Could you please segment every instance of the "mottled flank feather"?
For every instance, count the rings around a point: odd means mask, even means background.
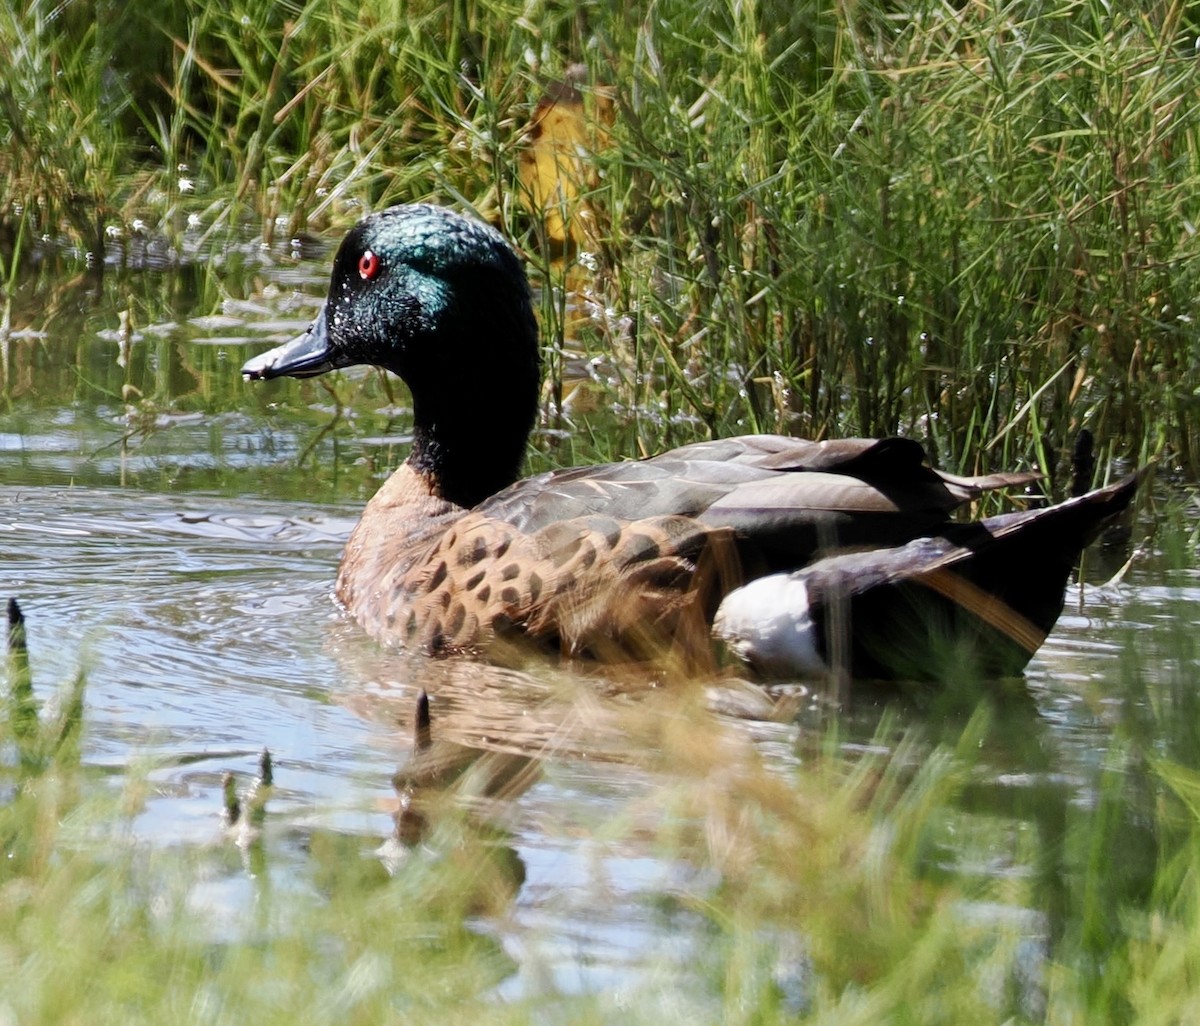
[[[708,528],[684,516],[651,516],[634,521],[592,514],[553,520],[529,531],[491,515],[487,504],[473,512],[457,512],[429,496],[430,515],[417,530],[403,530],[413,505],[385,506],[386,498],[373,500],[372,517],[364,517],[348,544],[338,581],[339,595],[370,633],[385,643],[416,647],[432,654],[478,653],[498,641],[522,638],[565,654],[597,656],[661,654],[659,647],[705,626],[717,593],[700,587],[696,572],[709,553],[729,541],[728,531]],[[386,531],[382,542],[378,532],[383,523],[398,523],[398,532]],[[412,476],[401,470],[397,484]]]

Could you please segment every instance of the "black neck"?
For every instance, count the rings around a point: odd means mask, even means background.
[[[520,472],[528,436],[536,409],[536,395],[529,398],[530,406],[522,404],[517,413],[517,396],[503,396],[514,406],[501,408],[462,401],[454,403],[454,409],[439,413],[425,409],[419,400],[414,403],[414,436],[408,463],[432,480],[434,491],[446,500],[464,508],[471,508],[515,481]]]
[[[403,365],[394,368],[408,382],[414,405],[414,441],[408,463],[428,478],[435,494],[468,510],[515,481],[521,469],[528,437],[536,418],[540,385],[540,366],[536,325],[523,275],[515,260],[507,275],[475,278],[467,284],[468,299],[442,312],[437,338],[410,348]]]

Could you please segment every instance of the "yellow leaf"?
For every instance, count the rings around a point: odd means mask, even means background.
[[[594,180],[589,159],[603,139],[603,129],[585,109],[583,97],[574,83],[580,79],[578,68],[563,81],[552,84],[534,109],[526,135],[527,142],[520,159],[519,174],[524,202],[531,213],[543,220],[547,236],[552,243],[564,247],[585,245],[594,235],[594,215],[585,198]]]

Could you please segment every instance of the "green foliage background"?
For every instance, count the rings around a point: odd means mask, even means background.
[[[587,104],[602,87],[613,108],[589,187],[598,227],[588,289],[599,305],[625,317],[580,343],[589,351],[622,352],[615,399],[662,415],[638,421],[622,444],[648,449],[708,432],[774,428],[817,435],[916,432],[949,467],[1028,460],[1050,467],[1082,425],[1135,460],[1165,449],[1195,471],[1197,212],[1196,12],[1186,3],[916,3],[674,0],[632,4],[316,0],[308,4],[27,2],[0,11],[0,209],[5,275],[17,274],[45,236],[102,254],[107,232],[136,220],[170,239],[193,217],[211,242],[248,227],[265,238],[338,230],[365,209],[421,198],[473,207],[508,230],[553,283],[561,270],[520,208],[517,170],[532,107],[571,65],[582,64]],[[548,344],[575,343],[547,300]]]

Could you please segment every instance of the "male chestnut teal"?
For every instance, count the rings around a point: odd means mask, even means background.
[[[830,670],[879,678],[929,676],[936,651],[968,652],[980,673],[1018,674],[1061,614],[1067,580],[1083,548],[1130,503],[1137,475],[1055,506],[966,522],[952,520],[951,512],[992,489],[1026,484],[1037,476],[1025,472],[960,478],[928,467],[918,442],[898,438],[809,441],[769,434],[689,444],[652,458],[555,471],[517,480],[536,414],[541,380],[538,335],[527,280],[516,254],[500,234],[485,224],[431,205],[405,205],[367,216],[348,233],[335,256],[328,298],[312,326],[301,337],[246,362],[242,372],[250,379],[311,376],[358,364],[378,365],[400,376],[411,390],[414,422],[411,454],[367,505],[345,548],[335,590],[347,609],[380,643],[428,652],[502,658],[528,644],[574,657],[641,660],[683,656],[687,665],[706,665],[717,644],[763,674],[806,675]]]

